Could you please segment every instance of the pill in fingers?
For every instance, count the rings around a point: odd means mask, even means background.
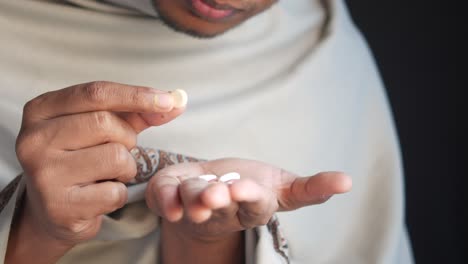
[[[176,108],[182,108],[186,106],[187,105],[188,97],[187,93],[183,90],[179,89],[177,89],[171,92],[171,93],[173,100],[175,109]]]

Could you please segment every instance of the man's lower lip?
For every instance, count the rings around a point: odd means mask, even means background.
[[[201,0],[189,0],[191,3],[191,5],[195,12],[202,17],[207,18],[211,20],[221,20],[230,16],[234,14],[236,10],[234,9],[230,9],[226,10],[216,9],[206,4]]]

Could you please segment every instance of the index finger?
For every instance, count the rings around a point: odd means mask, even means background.
[[[182,178],[188,179],[205,173],[199,163],[181,163],[170,166],[158,171],[156,175],[151,178],[148,184],[145,195],[148,207],[155,213],[163,217],[172,222],[180,220],[183,216],[183,206],[179,194],[179,185],[181,184]]]
[[[46,93],[37,97],[26,104],[24,114],[27,119],[31,121],[44,120],[60,116],[79,113],[97,111],[129,112],[144,113],[153,113],[168,112],[172,110],[174,106],[174,102],[170,93],[146,87],[129,85],[102,81],[85,83]]]

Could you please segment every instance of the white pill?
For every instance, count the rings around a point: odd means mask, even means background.
[[[182,108],[186,106],[187,105],[188,97],[187,93],[183,90],[179,89],[177,89],[173,91],[172,90],[171,94],[173,98],[175,108]]]
[[[201,179],[208,181],[216,180],[217,178],[217,176],[216,175],[208,174],[207,175],[203,175],[197,176]]]
[[[228,173],[223,175],[219,178],[219,181],[224,182],[228,182],[234,180],[239,180],[240,178],[240,174],[236,172],[230,172],[232,173]]]

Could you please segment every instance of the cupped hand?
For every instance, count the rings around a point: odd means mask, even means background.
[[[180,164],[172,166],[160,171],[153,177],[148,185],[146,193],[146,201],[149,208],[156,214],[163,218],[166,226],[170,226],[172,232],[195,239],[208,240],[220,238],[234,232],[266,224],[275,212],[282,211],[289,211],[325,202],[333,195],[348,192],[352,185],[351,178],[343,173],[339,172],[323,172],[307,177],[301,177],[290,172],[262,162],[233,158],[205,162]],[[198,176],[212,174],[220,176],[231,172],[236,172],[240,174],[240,179],[228,183],[217,181],[208,182]]]

